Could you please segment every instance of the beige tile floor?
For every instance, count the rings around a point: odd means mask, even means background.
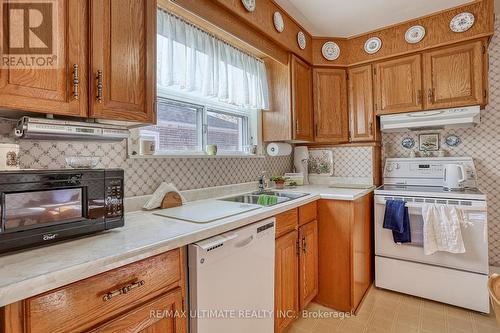
[[[500,329],[496,325],[494,314],[484,315],[456,307],[372,287],[369,292],[357,315],[349,318],[340,319],[336,318],[301,318],[292,324],[287,333],[359,333],[363,332],[374,333],[458,333],[499,333]],[[318,313],[332,310],[313,303],[306,310]]]

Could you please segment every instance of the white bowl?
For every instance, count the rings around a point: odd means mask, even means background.
[[[70,156],[65,158],[67,166],[71,168],[95,168],[97,165],[99,161],[97,157],[89,156]]]

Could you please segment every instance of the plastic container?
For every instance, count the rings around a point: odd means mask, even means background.
[[[492,274],[489,279],[488,282],[488,288],[490,295],[491,302],[495,313],[496,315],[497,324],[500,328],[500,275],[496,274]]]

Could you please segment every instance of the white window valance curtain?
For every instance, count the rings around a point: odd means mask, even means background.
[[[265,65],[261,60],[247,54],[193,25],[163,10],[158,10],[157,81],[159,88],[164,87],[198,94],[240,107],[252,109],[269,109],[269,101],[268,84]]]

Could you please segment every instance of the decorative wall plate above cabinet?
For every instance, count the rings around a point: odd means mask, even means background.
[[[241,0],[243,5],[247,11],[252,12],[255,10],[256,6],[256,0]]]
[[[411,27],[407,30],[405,34],[405,41],[411,44],[415,44],[419,42],[425,37],[426,31],[424,27],[420,25],[416,25]]]
[[[273,16],[273,20],[275,29],[280,33],[284,31],[284,21],[282,16],[280,12],[278,11],[276,11]]]
[[[306,39],[305,34],[301,31],[299,31],[297,35],[297,41],[299,46],[302,50],[306,48]]]
[[[322,48],[322,54],[324,58],[330,61],[336,60],[340,55],[340,47],[334,42],[329,41],[329,42],[324,43],[323,47]]]
[[[376,37],[371,37],[373,38],[370,38],[365,42],[364,47],[365,52],[369,54],[373,54],[377,53],[380,49],[382,45],[382,42],[380,38]]]
[[[468,30],[474,25],[475,19],[474,15],[471,13],[467,12],[463,12],[453,17],[453,18],[450,22],[450,29],[454,32],[459,33],[464,32]]]

